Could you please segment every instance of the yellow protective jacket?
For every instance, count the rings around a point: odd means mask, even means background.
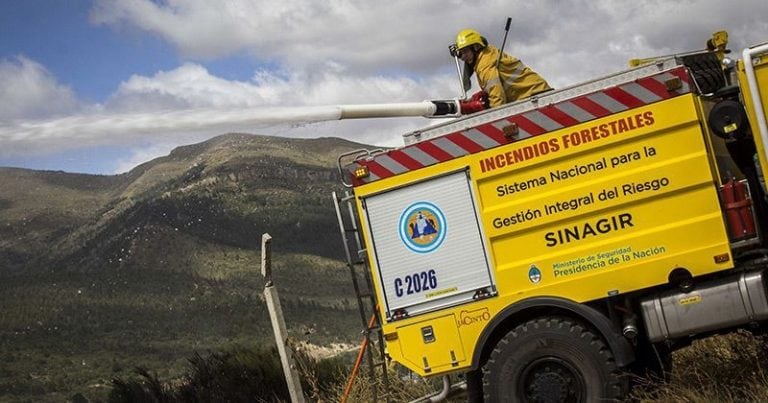
[[[488,93],[491,108],[510,102],[526,98],[551,89],[547,82],[535,72],[525,65],[519,59],[504,53],[497,69],[496,65],[500,50],[490,44],[480,51],[475,62],[474,69],[481,88]]]

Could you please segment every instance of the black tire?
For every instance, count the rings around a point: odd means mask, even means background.
[[[474,370],[472,371],[468,371],[465,376],[466,377],[467,391],[467,403],[483,403],[482,372],[481,370]]]
[[[483,371],[483,389],[485,402],[591,402],[620,400],[626,395],[628,382],[617,367],[613,354],[599,336],[569,318],[550,317],[532,320],[517,327],[500,340],[492,353]]]
[[[703,94],[708,94],[713,93],[724,87],[726,83],[722,65],[720,61],[714,53],[700,53],[681,57],[685,66],[689,68],[693,76],[696,86],[700,89]]]

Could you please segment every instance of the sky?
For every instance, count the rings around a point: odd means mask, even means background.
[[[461,90],[454,60],[447,51],[458,30],[475,28],[493,44],[501,46],[507,17],[513,19],[504,48],[543,76],[554,88],[563,88],[626,69],[629,59],[700,50],[714,31],[728,30],[731,58],[740,58],[743,47],[768,41],[768,1],[762,0],[457,0],[324,0],[224,0],[0,0],[0,166],[108,175],[126,172],[139,164],[167,154],[177,146],[197,143],[221,134],[236,132],[297,138],[338,137],[376,146],[393,147],[402,145],[402,135],[441,121],[422,117],[337,120],[335,105],[414,102],[458,98]],[[475,82],[469,93],[479,90]]]

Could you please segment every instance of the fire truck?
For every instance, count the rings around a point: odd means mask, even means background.
[[[724,55],[724,31],[713,36],[711,49],[631,62],[628,70],[462,117],[459,101],[432,101],[397,109],[362,107],[345,110],[346,117],[454,114],[457,118],[404,135],[404,146],[392,149],[360,150],[339,156],[339,170],[349,191],[334,198],[342,235],[368,335],[381,354],[368,357],[371,368],[391,360],[424,377],[465,373],[469,395],[491,401],[591,401],[621,399],[629,390],[631,375],[669,371],[671,353],[696,339],[743,328],[762,332],[768,317],[768,241],[768,204],[764,179],[768,173],[768,43],[745,48],[739,61]]]

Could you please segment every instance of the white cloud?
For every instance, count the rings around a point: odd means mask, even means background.
[[[11,59],[0,60],[0,121],[13,119],[33,118],[75,112],[78,108],[78,103],[74,94],[71,89],[56,82],[56,80],[46,68],[38,63],[24,56],[19,56]]]
[[[127,164],[159,151],[146,143],[178,143],[232,131],[300,137],[333,136],[388,146],[400,144],[400,135],[434,122],[419,118],[313,123],[334,118],[333,104],[412,102],[455,97],[458,93],[454,63],[446,49],[459,29],[471,27],[486,35],[493,44],[501,45],[506,15],[512,16],[512,26],[505,47],[559,88],[625,69],[629,59],[700,49],[714,30],[728,29],[735,58],[744,46],[768,39],[768,2],[757,0],[726,2],[711,0],[664,1],[604,0],[479,1],[443,0],[369,2],[364,0],[290,0],[281,2],[261,0],[230,0],[222,3],[205,0],[97,0],[91,14],[91,22],[121,30],[137,30],[157,36],[177,49],[183,61],[178,67],[148,75],[135,75],[119,84],[110,98],[101,105],[89,105],[86,112],[70,89],[59,83],[42,65],[23,57],[0,63],[0,102],[8,106],[0,109],[0,155],[22,150],[119,143],[153,152],[125,160]],[[253,71],[250,80],[235,81],[216,76],[205,67],[207,62],[219,57],[246,54],[254,58],[254,65],[272,66]]]
[[[116,92],[107,102],[106,106],[111,110],[128,111],[147,111],[172,108],[177,109],[196,108],[216,106],[222,107],[245,106],[264,104],[265,93],[262,89],[252,83],[232,81],[213,76],[201,65],[192,63],[187,63],[171,71],[161,71],[150,77],[135,75],[121,84]]]
[[[261,60],[276,61],[291,71],[312,72],[333,61],[353,77],[396,71],[406,74],[429,75],[447,71],[452,67],[446,48],[460,28],[472,27],[485,34],[492,43],[501,44],[506,15],[513,17],[506,48],[544,75],[556,86],[571,84],[626,67],[628,59],[699,49],[714,30],[731,29],[734,50],[768,37],[768,2],[761,0],[745,0],[728,3],[717,0],[664,1],[605,0],[479,1],[447,1],[441,0],[372,2],[363,0],[337,0],[333,1],[295,0],[279,2],[264,0],[231,0],[223,3],[200,0],[135,1],[98,0],[91,17],[95,23],[118,27],[126,26],[152,33],[168,41],[187,57],[200,60],[247,51]]]

